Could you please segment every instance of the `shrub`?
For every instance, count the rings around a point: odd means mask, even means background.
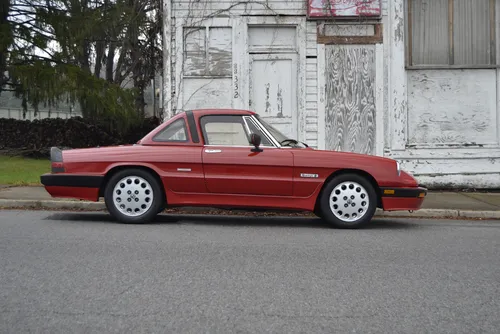
[[[48,157],[51,146],[74,148],[80,148],[126,144],[131,144],[136,142],[161,123],[158,118],[147,118],[142,121],[132,125],[127,131],[123,132],[116,130],[113,131],[111,126],[104,122],[95,122],[79,117],[74,117],[69,119],[51,118],[30,121],[0,118],[0,149],[5,153],[34,157]]]

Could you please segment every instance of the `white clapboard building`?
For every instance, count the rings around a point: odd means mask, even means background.
[[[499,77],[500,0],[220,0],[164,0],[164,73],[162,101],[164,115],[168,117],[181,111],[198,108],[236,108],[256,111],[289,136],[320,149],[350,151],[391,157],[397,159],[424,184],[435,187],[467,187],[492,188],[500,186]]]

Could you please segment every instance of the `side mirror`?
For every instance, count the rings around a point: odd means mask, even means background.
[[[254,144],[254,148],[251,149],[252,152],[262,152],[263,150],[259,147],[261,143],[261,139],[260,135],[253,133],[252,133],[250,137],[250,141],[253,146]]]

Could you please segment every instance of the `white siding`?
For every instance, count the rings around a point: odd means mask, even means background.
[[[317,100],[318,96],[317,83],[317,58],[307,58],[306,61],[306,143],[313,147],[317,147],[318,143],[318,110],[317,106],[318,106]]]
[[[316,57],[317,55],[317,31],[316,29],[317,25],[316,21],[307,21],[306,26],[306,41],[307,49],[306,56],[312,56]]]
[[[388,15],[388,8],[389,4],[388,4],[390,0],[382,0],[382,14],[383,16]]]
[[[317,45],[316,40],[317,36],[316,31],[317,23],[314,21],[308,21],[306,25],[306,46],[307,44],[306,61],[306,136],[305,134],[306,143],[311,146],[316,148],[318,145],[318,105],[317,101],[318,97],[317,76]]]

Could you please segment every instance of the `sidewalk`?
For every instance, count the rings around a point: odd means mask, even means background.
[[[402,212],[377,212],[377,215],[392,216],[419,217],[461,217],[491,219],[500,219],[500,193],[458,192],[434,192],[430,191],[427,196],[421,209],[412,213],[406,211]],[[105,208],[103,201],[97,202],[91,202],[68,199],[53,198],[47,193],[43,187],[12,187],[0,186],[0,208],[30,208],[53,209],[84,210],[104,210]],[[198,213],[205,209],[193,208],[185,208],[174,211],[181,213]]]

